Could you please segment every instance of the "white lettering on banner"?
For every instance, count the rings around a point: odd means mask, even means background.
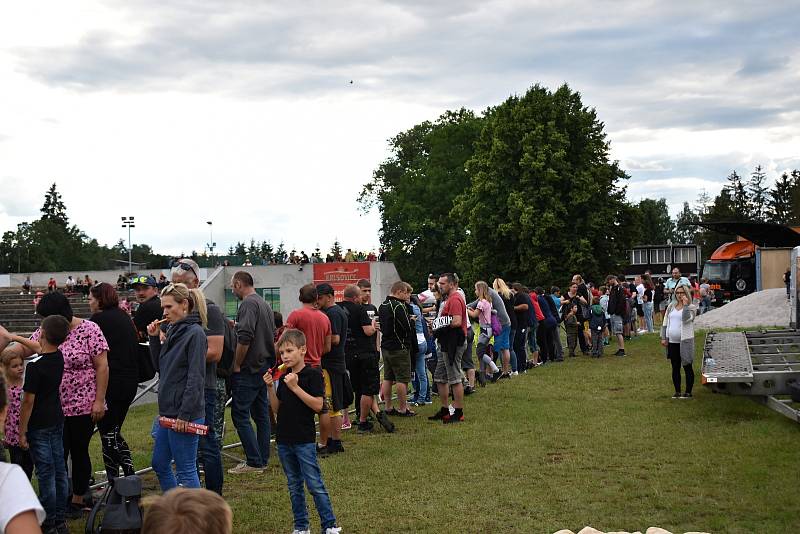
[[[441,316],[433,321],[433,329],[434,331],[438,330],[442,328],[449,327],[452,322],[453,318],[452,316]]]

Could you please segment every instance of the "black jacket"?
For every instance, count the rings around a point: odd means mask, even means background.
[[[388,350],[406,350],[415,355],[418,350],[415,325],[410,319],[410,306],[403,301],[390,295],[378,308],[378,312],[381,331],[381,348]]]
[[[625,309],[625,298],[622,286],[618,284],[609,288],[609,296],[607,312],[611,315],[617,315],[621,316],[624,315]]]

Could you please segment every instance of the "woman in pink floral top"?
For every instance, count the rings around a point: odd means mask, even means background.
[[[72,505],[67,511],[67,517],[79,517],[89,503],[84,502],[84,496],[88,491],[91,472],[91,463],[88,450],[95,423],[103,417],[106,411],[105,398],[109,375],[107,358],[108,344],[99,326],[92,322],[75,317],[68,299],[62,293],[54,292],[44,296],[37,307],[37,313],[43,317],[60,314],[70,322],[70,332],[64,343],[59,347],[64,357],[64,370],[61,386],[61,404],[65,416],[64,427],[65,457],[72,458],[72,486],[73,490]],[[16,344],[11,350],[15,350],[25,358],[32,354],[29,350]],[[38,341],[40,333],[38,329],[30,338]]]
[[[7,350],[0,355],[4,374],[7,379],[7,392],[8,408],[4,428],[4,436],[3,443],[9,452],[11,463],[18,465],[22,468],[30,481],[33,471],[33,463],[29,451],[19,446],[19,430],[24,368],[23,359],[13,351]]]

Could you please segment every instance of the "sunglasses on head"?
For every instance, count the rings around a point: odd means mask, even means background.
[[[191,265],[187,263],[176,260],[174,260],[170,265],[172,271],[182,270],[185,271],[191,271],[199,281],[199,275]]]
[[[139,276],[134,278],[130,281],[130,285],[142,284],[143,285],[149,285],[148,282],[148,277],[146,276]]]

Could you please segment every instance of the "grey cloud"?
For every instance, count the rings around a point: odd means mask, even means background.
[[[738,75],[744,77],[758,76],[766,74],[770,74],[784,69],[789,65],[790,59],[787,55],[780,57],[752,57],[745,60],[742,66],[737,72]]]

